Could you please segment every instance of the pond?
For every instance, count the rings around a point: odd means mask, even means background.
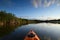
[[[47,23],[36,23],[38,24],[33,24],[23,25],[17,28],[13,31],[6,35],[0,38],[0,40],[24,40],[24,39],[28,32],[32,29],[38,36],[41,40],[60,40],[60,24]]]

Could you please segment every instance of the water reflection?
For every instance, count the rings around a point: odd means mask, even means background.
[[[60,40],[60,24],[56,24],[48,23],[41,23],[37,24],[32,24],[24,25],[15,29],[15,30],[11,32],[7,35],[1,38],[1,40],[23,40],[28,32],[32,29],[35,31],[39,38],[41,38],[41,40]],[[10,27],[11,27],[11,26],[10,25]]]

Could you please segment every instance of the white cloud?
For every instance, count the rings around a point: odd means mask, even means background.
[[[51,1],[53,5],[56,1],[57,0],[51,0]]]
[[[38,4],[36,0],[34,0],[33,3],[34,7],[37,8],[38,8]]]
[[[33,0],[33,5],[35,8],[42,7],[48,7],[55,4],[55,5],[60,6],[60,0]]]
[[[41,6],[41,0],[32,0],[33,5],[36,9],[37,8]]]
[[[60,3],[58,3],[57,6],[60,6]]]
[[[47,2],[49,1],[45,0],[43,5],[44,7],[48,7],[53,3],[51,1]]]
[[[57,6],[60,6],[60,0],[57,0]]]
[[[40,1],[39,3],[39,1],[41,0],[33,0],[33,4],[35,8],[38,8],[39,6]]]

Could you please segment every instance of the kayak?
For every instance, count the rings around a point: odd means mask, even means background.
[[[40,39],[37,35],[33,30],[30,30],[26,36],[25,36],[24,40],[40,40]]]

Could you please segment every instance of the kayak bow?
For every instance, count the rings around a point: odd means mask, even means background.
[[[25,36],[24,40],[40,40],[40,39],[37,35],[33,30],[30,30],[28,34]]]

